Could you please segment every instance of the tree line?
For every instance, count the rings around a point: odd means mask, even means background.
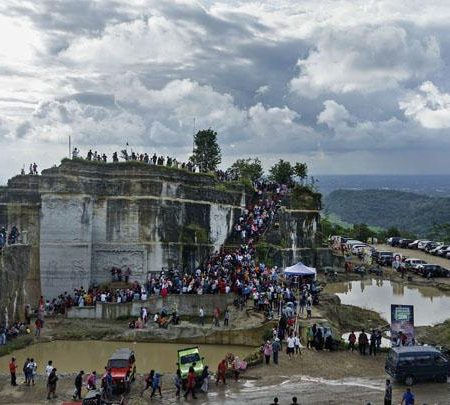
[[[199,167],[200,172],[206,173],[216,171],[222,160],[221,149],[217,140],[217,132],[211,129],[199,130],[194,136],[194,144],[193,153],[189,160]],[[280,184],[293,185],[295,182],[295,178],[299,178],[300,184],[305,185],[305,182],[308,177],[308,168],[306,163],[298,162],[292,164],[288,161],[281,159],[269,169],[269,178],[274,181]],[[226,171],[230,178],[238,180],[244,180],[254,181],[260,179],[264,174],[263,166],[260,159],[256,158],[245,158],[237,159]],[[314,185],[314,180],[312,177],[312,185]]]

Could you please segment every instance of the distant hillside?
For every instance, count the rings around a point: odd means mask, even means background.
[[[390,190],[337,190],[324,197],[324,208],[326,212],[336,215],[342,220],[349,223],[365,223],[371,226],[378,226],[384,228],[394,226],[402,230],[410,231],[420,236],[425,237],[430,229],[435,224],[450,223],[450,198],[437,198],[406,192]]]

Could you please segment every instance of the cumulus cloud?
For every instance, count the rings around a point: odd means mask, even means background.
[[[440,0],[424,2],[409,0],[367,2],[363,0],[333,0],[296,2],[281,0],[255,2],[215,0],[188,1],[130,0],[126,2],[98,0],[60,1],[9,0],[0,4],[0,34],[7,39],[0,44],[1,65],[0,70],[0,141],[4,152],[6,145],[29,145],[45,164],[54,164],[68,134],[78,144],[88,148],[101,144],[108,153],[128,141],[143,150],[177,154],[185,160],[192,145],[193,120],[197,129],[211,127],[218,131],[225,162],[233,160],[238,152],[243,157],[257,154],[270,163],[275,156],[307,159],[313,169],[316,160],[346,162],[344,171],[360,170],[348,156],[353,151],[365,156],[372,154],[380,161],[390,151],[422,151],[439,143],[441,150],[446,141],[442,136],[448,126],[448,65],[450,61],[449,4]],[[19,170],[0,158],[0,174]]]
[[[419,88],[417,92],[411,92],[401,101],[399,103],[400,108],[404,111],[405,116],[413,119],[425,128],[434,129],[450,128],[450,94],[441,92],[432,82],[426,80]]]
[[[350,118],[350,114],[345,106],[339,104],[333,100],[326,100],[324,103],[324,109],[318,116],[316,121],[320,124],[325,124],[332,128],[339,126],[344,123],[345,124]]]
[[[88,145],[106,141],[114,145],[127,143],[149,147],[166,146],[181,148],[191,145],[193,118],[196,117],[197,125],[203,128],[211,127],[219,132],[221,142],[228,143],[233,142],[239,146],[245,145],[249,150],[253,149],[252,143],[262,141],[263,148],[269,143],[278,143],[277,149],[288,151],[291,147],[292,137],[304,138],[305,134],[310,135],[314,132],[298,123],[300,117],[298,113],[288,108],[268,107],[259,102],[247,109],[238,107],[232,96],[215,91],[211,86],[203,86],[191,80],[173,80],[161,89],[147,88],[138,77],[131,73],[113,81],[110,86],[115,96],[100,94],[81,94],[41,103],[29,119],[16,128],[16,137],[50,142],[59,142],[70,134],[79,145]]]
[[[92,64],[105,69],[111,69],[127,65],[133,65],[137,63],[172,64],[185,63],[196,57],[193,41],[196,38],[200,39],[203,32],[195,27],[177,24],[163,16],[149,16],[149,17],[132,21],[107,26],[99,37],[84,37],[77,39],[66,49],[59,54],[61,58],[77,64]]]
[[[318,41],[316,49],[312,50],[307,57],[298,61],[300,72],[299,76],[293,79],[290,84],[292,91],[307,97],[315,97],[319,94],[325,93],[372,92],[396,87],[400,83],[412,78],[421,78],[436,69],[440,60],[440,50],[438,42],[435,37],[416,38],[403,28],[394,26],[384,26],[374,27],[362,26],[347,30],[328,30]]]

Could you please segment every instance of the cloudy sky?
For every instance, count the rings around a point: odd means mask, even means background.
[[[68,151],[68,136],[84,155],[89,148],[110,154],[128,142],[135,150],[169,154],[185,160],[191,150],[194,117],[197,129],[212,127],[218,132],[225,166],[239,157],[260,156],[267,168],[280,157],[294,161],[306,161],[313,173],[450,173],[450,3],[445,0],[391,0],[235,1],[137,0],[117,1],[87,0],[3,0],[0,4],[0,183],[34,161],[42,168],[58,163]]]

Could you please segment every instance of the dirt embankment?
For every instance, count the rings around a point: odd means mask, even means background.
[[[427,343],[428,344],[443,346],[450,350],[450,319],[442,323],[434,326],[425,326],[416,328],[416,334],[418,341]]]
[[[386,321],[377,312],[349,305],[345,305],[341,304],[339,298],[336,296],[328,294],[321,294],[321,301],[317,308],[324,318],[328,320],[335,330],[334,335],[337,337],[344,333],[354,330],[355,332],[363,329],[368,330],[375,328],[383,328],[387,325]]]

